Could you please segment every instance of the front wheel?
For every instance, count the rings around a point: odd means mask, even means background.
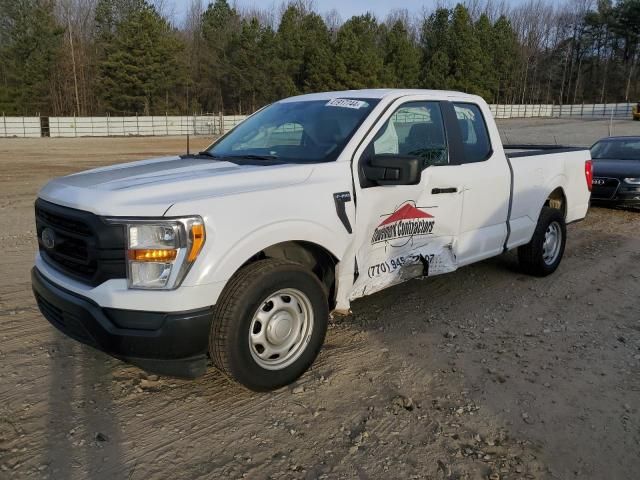
[[[314,274],[299,264],[275,259],[264,259],[248,265],[236,273],[222,293],[214,313],[209,342],[210,355],[217,368],[227,375],[250,389],[257,391],[272,390],[293,382],[308,369],[315,359],[324,341],[329,315],[327,298],[324,287]]]
[[[541,211],[536,228],[531,241],[527,244],[518,248],[518,256],[521,269],[528,274],[541,277],[549,275],[555,271],[559,265],[562,259],[566,242],[566,226],[564,218],[560,210],[544,206]]]

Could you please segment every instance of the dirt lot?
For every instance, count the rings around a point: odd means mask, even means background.
[[[530,118],[528,119],[520,119],[498,120],[498,125],[500,129],[503,142],[509,144],[549,144],[570,145],[591,146],[598,139],[612,135],[640,135],[640,124],[629,119],[617,119],[612,121],[597,119],[582,119],[576,118],[570,119],[564,118],[558,119]]]
[[[153,377],[60,335],[39,315],[30,291],[29,274],[36,245],[33,237],[32,204],[38,188],[50,178],[99,165],[183,150],[184,139],[141,139],[0,140],[0,236],[4,252],[0,268],[0,478],[106,479],[287,478],[624,479],[638,478],[640,458],[640,213],[593,208],[584,222],[570,226],[566,256],[557,274],[541,280],[519,274],[513,253],[442,276],[399,286],[354,303],[352,316],[334,320],[318,362],[296,385],[270,394],[253,394],[231,383],[212,369],[202,378],[193,382]],[[542,122],[530,120],[501,122],[502,130],[539,139],[548,131],[581,137],[572,143],[590,143],[606,133],[606,122]],[[208,143],[198,138],[196,148]],[[635,125],[621,122],[621,129]]]

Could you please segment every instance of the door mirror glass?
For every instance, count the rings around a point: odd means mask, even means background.
[[[367,180],[377,185],[415,185],[420,183],[423,160],[417,157],[411,156],[392,154],[382,154],[373,156],[363,164],[363,171]]]

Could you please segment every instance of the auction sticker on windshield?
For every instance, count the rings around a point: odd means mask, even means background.
[[[326,106],[340,107],[345,108],[359,109],[368,106],[368,102],[350,99],[334,98],[327,103]]]

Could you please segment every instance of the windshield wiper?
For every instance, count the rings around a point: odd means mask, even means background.
[[[221,160],[223,158],[219,156],[214,154],[213,154],[208,151],[201,151],[203,152],[185,154],[179,155],[182,159],[191,159],[195,158],[206,157],[217,160]]]
[[[197,153],[200,156],[205,156],[216,159],[220,159],[223,158],[219,156],[214,154],[209,151],[202,151]]]
[[[279,156],[273,155],[263,155],[251,154],[248,154],[244,155],[231,155],[223,157],[225,158],[236,158],[240,159],[259,160],[277,160]]]
[[[239,155],[218,155],[214,154],[209,151],[203,151],[191,156],[207,157],[221,161],[226,161],[239,164],[244,164],[244,161],[255,161],[250,164],[258,165],[263,162],[266,165],[270,165],[284,163],[282,159],[274,155],[259,155],[255,154]],[[186,159],[186,156],[182,157]]]

